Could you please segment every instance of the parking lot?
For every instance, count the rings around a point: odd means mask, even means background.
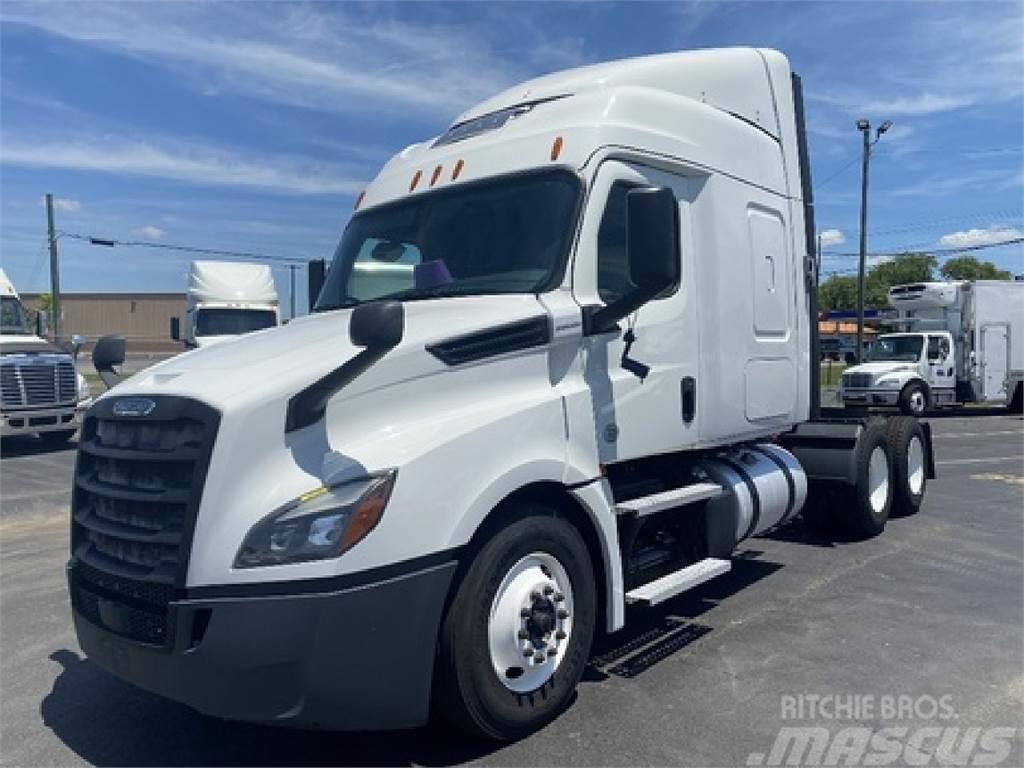
[[[877,711],[801,717],[796,724],[824,727],[833,735],[847,725],[894,726],[1019,727],[1024,713],[1024,568],[1022,554],[1024,479],[1024,423],[1019,416],[989,413],[933,417],[938,475],[918,516],[892,520],[882,538],[854,543],[812,538],[799,523],[745,545],[730,574],[639,616],[627,630],[600,642],[574,705],[553,724],[525,741],[498,748],[436,728],[398,734],[343,734],[288,731],[216,721],[123,684],[81,657],[71,627],[63,571],[68,545],[67,499],[75,451],[40,452],[30,443],[5,444],[2,471],[0,631],[2,762],[6,765],[425,764],[575,765],[678,764],[719,766],[763,764],[782,726],[793,725],[785,703],[816,696],[907,697],[913,702],[943,700],[948,706],[939,712],[913,706],[894,721]],[[1024,763],[1020,729],[1003,765]],[[387,663],[367,648],[367,663]],[[921,748],[925,754],[935,750],[935,738]]]

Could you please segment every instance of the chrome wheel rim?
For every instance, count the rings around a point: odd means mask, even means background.
[[[567,571],[555,557],[547,553],[538,552],[527,555],[514,564],[500,584],[492,602],[488,625],[488,645],[491,662],[496,675],[505,687],[516,693],[526,693],[540,688],[550,680],[562,662],[572,634],[573,594]]]
[[[873,514],[877,516],[884,510],[889,495],[889,470],[885,452],[881,446],[877,446],[872,451],[869,459],[868,478],[869,503]]]
[[[925,480],[924,457],[923,447],[919,438],[915,436],[909,442],[907,452],[907,476],[910,493],[916,496],[922,492]]]
[[[926,404],[925,394],[920,390],[914,390],[909,397],[911,409],[915,414],[920,414],[924,412]]]

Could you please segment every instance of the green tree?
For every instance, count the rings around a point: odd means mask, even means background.
[[[972,255],[965,255],[948,259],[940,268],[940,272],[945,279],[952,280],[1007,280],[1012,277],[1009,271],[999,269],[992,262],[980,261]]]
[[[39,293],[38,304],[35,314],[43,313],[47,320],[48,329],[53,327],[53,305],[52,296],[49,292]],[[35,319],[33,314],[31,319],[33,323]]]
[[[928,253],[907,252],[897,256],[890,260],[880,262],[871,267],[866,276],[865,287],[865,306],[876,308],[888,307],[888,291],[890,287],[901,284],[919,282],[931,280],[937,264],[936,258]]]
[[[819,311],[825,311],[851,309],[855,309],[857,305],[857,281],[856,277],[832,275],[819,286]]]

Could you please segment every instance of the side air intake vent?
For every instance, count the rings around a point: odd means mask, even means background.
[[[520,321],[498,327],[486,329],[427,346],[428,351],[449,366],[464,364],[508,353],[545,345],[549,343],[551,337],[549,321],[546,315]]]

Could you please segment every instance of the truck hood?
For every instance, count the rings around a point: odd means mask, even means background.
[[[16,354],[20,353],[37,354],[41,353],[56,354],[67,354],[65,350],[48,341],[33,335],[9,334],[0,334],[0,354]]]
[[[895,361],[889,362],[882,361],[878,362],[870,362],[844,369],[844,374],[870,374],[874,377],[902,371],[917,372],[917,363],[912,363]]]
[[[286,325],[234,337],[216,344],[188,351],[146,370],[125,381],[105,395],[144,394],[180,395],[198,399],[223,410],[247,402],[268,402],[297,393],[356,355],[360,350],[349,341],[349,324],[352,311],[345,309],[297,318]],[[508,296],[462,297],[405,302],[405,329],[402,342],[344,390],[347,396],[446,370],[444,364],[425,349],[427,345],[467,333],[547,313],[535,296]]]

